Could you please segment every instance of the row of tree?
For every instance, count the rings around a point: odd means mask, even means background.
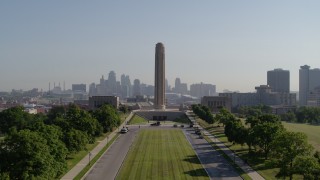
[[[318,124],[320,123],[320,108],[318,107],[308,107],[302,106],[304,107],[300,107],[297,109],[281,115],[281,119],[282,121],[293,122],[303,123]],[[238,108],[238,113],[243,117],[250,116],[254,116],[261,115],[267,113],[272,113],[272,110],[270,106],[262,105],[259,105],[255,106],[250,106],[252,107],[246,106],[242,106]]]
[[[292,122],[305,123],[316,124],[320,124],[320,108],[318,107],[300,107],[294,112],[289,112],[280,116],[283,121]]]
[[[214,118],[210,110],[207,106],[205,106],[198,104],[194,104],[193,106],[192,104],[192,109],[194,113],[202,119],[206,121],[206,122],[212,124],[210,123],[214,123]]]
[[[81,109],[75,105],[70,105],[66,107],[62,106],[53,107],[50,112],[46,115],[41,114],[33,115],[26,113],[22,107],[14,107],[0,112],[0,131],[5,137],[0,143],[0,179],[55,179],[63,174],[66,170],[67,166],[66,161],[67,157],[73,154],[85,149],[87,144],[95,142],[95,138],[106,132],[110,131],[114,128],[120,126],[120,118],[118,113],[111,105],[105,105],[98,109],[90,112]]]
[[[292,179],[293,174],[300,174],[306,179],[315,179],[320,177],[320,161],[319,152],[313,153],[313,148],[307,141],[307,137],[304,133],[296,132],[289,132],[282,126],[280,117],[276,115],[265,113],[257,113],[256,108],[250,109],[246,109],[250,112],[255,112],[249,114],[246,118],[245,124],[239,119],[225,109],[222,109],[219,114],[216,115],[216,120],[225,125],[225,134],[230,142],[241,144],[247,144],[249,148],[249,153],[256,152],[262,152],[265,159],[270,159],[274,167],[279,167],[280,171],[277,175],[277,177],[288,177]]]

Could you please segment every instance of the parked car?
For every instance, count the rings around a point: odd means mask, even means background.
[[[155,122],[157,123],[152,123],[151,126],[160,126],[160,124],[161,126],[160,121]]]

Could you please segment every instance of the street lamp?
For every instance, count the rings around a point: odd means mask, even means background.
[[[91,153],[90,151],[88,155],[89,155],[89,166],[90,164],[90,159],[92,154]]]

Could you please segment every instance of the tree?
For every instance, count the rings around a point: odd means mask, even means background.
[[[264,114],[260,116],[259,117],[261,123],[267,122],[274,123],[281,123],[280,117],[278,115],[270,114]]]
[[[103,132],[108,132],[112,131],[113,128],[120,126],[121,121],[119,115],[116,110],[116,109],[112,108],[114,107],[110,105],[104,105],[102,106],[93,112],[93,115],[98,121],[103,128]]]
[[[319,123],[320,121],[320,108],[318,107],[300,107],[296,112],[297,121],[300,123]]]
[[[54,106],[54,108],[53,106],[49,112],[48,112],[47,116],[48,118],[46,123],[48,124],[52,124],[53,123],[52,121],[57,118],[64,118],[66,114],[66,107],[64,106]]]
[[[317,150],[314,154],[314,156],[317,160],[320,165],[320,152],[318,151]]]
[[[64,141],[69,152],[70,153],[78,152],[85,149],[86,148],[86,144],[90,141],[88,141],[88,136],[85,132],[78,130],[72,128],[70,131],[66,132],[64,139]]]
[[[233,119],[234,116],[227,110],[227,109],[224,108],[220,109],[220,110],[218,114],[216,114],[216,121],[218,121],[218,122],[223,124],[224,125],[229,121]]]
[[[226,123],[225,130],[225,134],[227,137],[229,142],[232,142],[240,144],[244,144],[246,138],[247,132],[242,123],[240,119],[238,119],[233,116],[233,118],[229,119],[230,120]]]
[[[315,177],[319,175],[320,171],[320,164],[318,163],[316,158],[311,156],[299,156],[295,158],[293,164],[293,173],[303,175],[304,179],[316,179]]]
[[[264,153],[265,159],[268,159],[268,155],[272,147],[271,145],[275,138],[278,132],[283,131],[283,127],[281,124],[270,122],[265,122],[254,126],[252,129],[252,133],[250,135],[254,137],[254,142],[262,149]]]
[[[280,172],[277,175],[277,177],[285,177],[289,176],[290,180],[292,179],[293,171],[293,165],[294,159],[298,156],[309,156],[312,150],[312,146],[307,142],[307,137],[304,133],[298,132],[291,132],[283,131],[277,135],[272,143],[272,156],[276,159],[277,163],[277,164],[280,168]]]
[[[10,129],[11,128],[15,128],[18,130],[24,129],[27,123],[30,119],[31,118],[29,114],[25,112],[24,113],[24,109],[22,106],[18,106],[16,107],[10,108],[0,112],[0,131],[3,133],[8,133]]]
[[[102,127],[97,120],[98,119],[93,118],[90,113],[79,108],[78,106],[71,104],[67,109],[66,116],[65,118],[68,123],[70,126],[69,128],[71,129],[72,128],[83,131],[83,132],[87,133],[87,134],[89,138],[89,142],[92,143],[95,141],[95,136],[99,136],[102,132]]]
[[[125,114],[129,112],[130,111],[127,105],[122,105],[124,104],[120,105],[119,110],[120,111]]]
[[[28,128],[29,129],[37,133],[46,140],[46,144],[48,145],[49,149],[50,155],[52,155],[54,159],[52,166],[57,170],[57,174],[61,175],[60,174],[64,173],[67,168],[66,159],[66,158],[68,151],[64,142],[63,141],[63,133],[60,127],[59,127],[55,125],[47,125],[42,121],[34,121],[34,124],[30,124]]]
[[[255,116],[250,116],[252,115],[248,116],[246,120],[246,124],[250,124],[251,129],[252,128],[256,125],[260,123],[260,121],[259,117]]]
[[[293,112],[289,111],[291,112],[288,112],[284,114],[281,115],[281,119],[282,121],[291,122],[297,122],[297,120],[296,116]]]
[[[0,145],[0,159],[1,163],[0,168],[1,168],[1,172],[5,172],[9,174],[10,179],[48,179],[57,178],[58,175],[60,175],[53,165],[55,164],[54,158],[50,153],[50,149],[47,143],[46,139],[41,136],[36,132],[33,132],[29,130],[22,130],[8,135],[5,139]]]

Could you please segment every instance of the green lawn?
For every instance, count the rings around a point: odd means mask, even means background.
[[[145,129],[140,131],[128,153],[124,163],[116,179],[138,179],[140,180],[147,179],[209,179],[190,144],[186,139],[182,131],[178,129]]]
[[[308,137],[308,139],[309,143],[313,145],[313,146],[316,150],[320,151],[320,126],[306,124],[292,123],[282,122],[282,123],[287,130],[290,131],[297,132],[301,132],[305,133]]]
[[[148,122],[146,119],[139,116],[138,115],[134,115],[131,119],[128,124],[130,125],[135,124],[147,124]]]

